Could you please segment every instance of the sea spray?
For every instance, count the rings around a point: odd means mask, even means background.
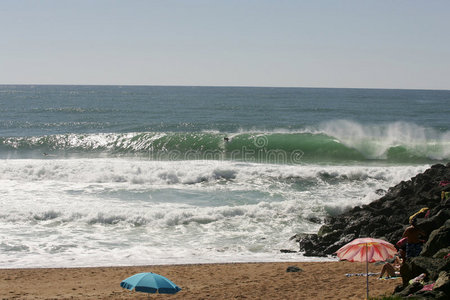
[[[346,120],[336,120],[331,122],[325,122],[319,126],[319,131],[334,138],[345,145],[350,148],[357,149],[365,158],[374,159],[381,159],[393,161],[413,161],[427,158],[433,160],[446,160],[450,158],[447,150],[450,146],[449,131],[440,132],[433,129],[420,126],[413,123],[402,122],[398,122],[383,124],[361,124]]]

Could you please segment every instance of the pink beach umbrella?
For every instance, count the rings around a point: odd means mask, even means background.
[[[367,300],[369,297],[368,270],[368,263],[371,262],[384,261],[393,258],[397,251],[394,245],[386,241],[380,239],[368,238],[358,238],[345,245],[335,252],[340,260],[346,260],[352,262],[366,262],[366,274],[367,296]]]

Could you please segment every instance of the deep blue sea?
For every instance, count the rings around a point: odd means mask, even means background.
[[[390,187],[417,174],[435,163],[447,163],[450,159],[450,91],[416,90],[220,87],[100,86],[2,85],[0,89],[0,253],[0,267],[57,267],[253,261],[293,261],[306,259],[300,254],[283,254],[278,251],[283,248],[298,249],[288,238],[295,234],[316,232],[325,217],[377,199]]]

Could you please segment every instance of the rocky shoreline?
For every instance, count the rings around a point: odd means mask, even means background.
[[[428,238],[420,255],[405,262],[400,269],[403,284],[396,288],[395,294],[402,297],[412,295],[416,297],[428,299],[450,299],[450,258],[443,258],[450,253],[450,198],[444,194],[450,191],[450,184],[445,184],[450,178],[450,162],[446,165],[437,164],[407,181],[403,181],[388,190],[384,196],[368,205],[358,206],[338,216],[326,218],[324,224],[316,234],[303,235],[299,234],[292,237],[300,244],[300,250],[306,256],[323,256],[332,255],[341,247],[356,238],[363,237],[371,237],[384,239],[395,245],[402,235],[409,222],[409,217],[425,207],[429,208],[429,213],[427,217],[422,216],[417,219],[417,226],[425,232]],[[410,280],[423,273],[427,275],[425,282],[409,284]],[[423,285],[434,284],[431,291],[422,291]]]

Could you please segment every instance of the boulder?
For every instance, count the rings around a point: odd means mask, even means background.
[[[348,243],[355,239],[355,235],[353,234],[348,234],[329,246],[325,249],[325,252],[330,253],[334,253],[343,246]]]
[[[433,289],[437,291],[441,291],[448,295],[450,295],[450,275],[448,272],[444,271],[443,271],[441,272],[440,273],[438,279],[437,279],[433,288]]]
[[[450,247],[448,247],[440,249],[437,253],[433,255],[433,258],[443,258],[448,255],[450,254]]]
[[[429,280],[435,281],[439,275],[440,270],[444,268],[446,264],[446,260],[419,256],[419,257],[412,258],[410,262],[406,262],[406,264],[410,263],[413,276],[414,278],[422,273],[427,273]]]
[[[450,219],[450,210],[438,206],[439,210],[435,211],[431,210],[431,217],[427,219],[422,218],[418,220],[417,225],[420,229],[424,231],[429,235],[433,232],[432,231],[444,225],[445,222]]]
[[[410,295],[411,294],[415,294],[413,293],[417,292],[423,288],[423,284],[422,284],[419,282],[414,282],[413,284],[409,285],[400,292],[394,295],[396,295],[402,297],[406,297]]]
[[[304,271],[300,268],[296,266],[289,266],[286,271],[287,272],[301,272]]]
[[[419,290],[419,291],[414,294],[414,295],[410,297],[405,297],[408,299],[412,299],[416,300],[423,299],[444,300],[448,300],[448,297],[442,292],[433,290],[429,291],[427,291]]]
[[[424,246],[421,255],[424,256],[431,257],[439,251],[440,249],[448,247],[450,242],[450,219],[447,219],[444,225],[437,229],[432,232],[429,237],[428,240]]]
[[[283,253],[296,253],[299,251],[287,249],[280,249],[280,252]]]

